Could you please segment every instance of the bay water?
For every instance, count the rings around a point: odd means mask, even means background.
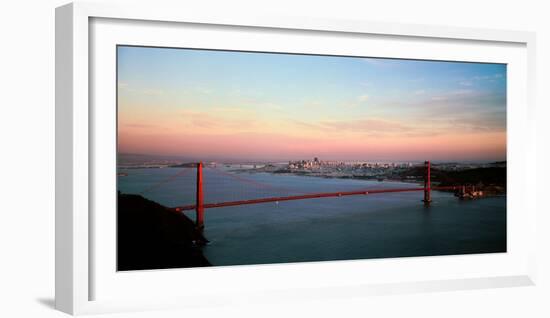
[[[474,200],[460,200],[451,193],[432,191],[432,204],[426,208],[422,201],[423,195],[421,191],[410,192],[390,193],[288,201],[209,209],[205,210],[205,236],[211,242],[203,248],[203,253],[213,265],[235,265],[380,258],[506,252],[506,196],[491,197]],[[329,178],[241,171],[235,171],[235,167],[219,167],[217,172],[208,168],[204,168],[204,189],[205,203],[209,203],[295,194],[372,189],[422,187],[418,184],[411,183]],[[169,207],[194,204],[196,187],[195,170],[191,168],[146,168],[142,169],[121,169],[117,171],[128,175],[118,177],[118,190],[124,193],[140,194],[149,199]],[[187,211],[185,215],[194,220],[194,211]],[[181,176],[170,178],[179,172]],[[160,182],[159,187],[151,187]]]

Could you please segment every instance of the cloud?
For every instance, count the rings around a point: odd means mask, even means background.
[[[472,77],[473,80],[480,81],[487,80],[492,81],[501,79],[505,76],[504,75],[500,73],[496,73],[496,74],[489,75],[477,76]]]
[[[476,94],[476,91],[469,89],[459,89],[457,90],[456,90],[449,92],[449,95],[454,96],[470,96]]]
[[[361,103],[366,102],[369,98],[369,96],[365,94],[363,95],[362,95],[358,97],[358,101]]]
[[[161,89],[155,88],[136,88],[130,85],[129,83],[120,81],[122,82],[118,82],[118,89],[129,93],[145,95],[152,96],[157,96],[164,95],[165,91]]]
[[[358,119],[360,120],[338,121],[326,121],[319,123],[324,127],[338,130],[343,131],[348,130],[346,131],[364,132],[369,133],[378,132],[376,133],[385,132],[401,132],[409,130],[410,128],[397,122],[387,121],[389,120],[373,119]]]
[[[450,118],[447,123],[451,129],[458,131],[482,133],[485,132],[506,132],[506,115],[501,112],[487,111],[476,114],[467,113],[455,114],[454,118]]]
[[[209,95],[213,93],[212,89],[206,87],[200,86],[195,86],[194,88],[193,86],[193,91],[197,93],[205,95]]]
[[[425,79],[422,77],[418,77],[420,78],[415,78],[407,79],[407,81],[413,83],[417,83],[424,82]]]
[[[464,80],[466,81],[461,81],[460,80],[459,85],[464,86],[472,86],[472,82],[470,81]]]
[[[145,95],[149,95],[156,96],[164,95],[165,92],[163,90],[159,89],[143,89],[145,90],[141,90],[141,93]]]
[[[306,128],[316,130],[323,130],[326,128],[324,127],[318,123],[312,123],[295,120],[292,120],[293,123],[303,128]]]
[[[361,58],[361,60],[371,65],[376,66],[384,66],[388,64],[383,62],[387,61],[386,60],[378,58]]]
[[[306,108],[311,109],[316,109],[322,106],[323,106],[323,104],[320,100],[316,100],[312,99],[313,100],[305,100],[302,105]]]
[[[426,131],[420,127],[411,126],[395,120],[387,120],[376,118],[361,118],[363,119],[349,120],[328,120],[316,122],[312,122],[294,121],[295,124],[301,127],[301,129],[307,129],[322,132],[330,132],[331,135],[346,134],[350,133],[367,135],[372,137],[395,136],[418,136],[433,135],[434,131]]]
[[[403,64],[401,60],[397,59],[386,58],[366,57],[359,59],[362,61],[368,64],[377,68],[392,69],[401,68]],[[420,79],[418,80],[422,80],[424,79]]]
[[[124,89],[129,87],[129,84],[126,82],[119,81],[118,84],[118,88],[120,89]]]
[[[416,90],[414,93],[414,95],[423,95],[427,92],[426,91],[422,89],[420,90]]]
[[[240,114],[251,113],[251,111],[250,110],[239,107],[214,107],[213,106],[212,111],[216,113],[235,114]]]
[[[153,128],[159,127],[158,126],[150,124],[133,123],[129,123],[127,124],[123,124],[122,126],[130,128],[142,128],[146,129]]]
[[[245,110],[237,108],[217,108],[217,111],[211,112],[202,111],[184,110],[180,113],[186,122],[188,128],[206,129],[208,132],[228,130],[237,132],[242,131],[247,131],[261,125],[258,120],[255,119],[253,114]]]
[[[464,98],[471,99],[472,99],[480,97],[481,93],[477,91],[470,89],[458,89],[456,90],[451,91],[438,95],[432,96],[430,99],[433,101],[439,102],[446,101],[460,101],[466,99]]]

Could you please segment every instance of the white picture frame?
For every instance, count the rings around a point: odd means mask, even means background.
[[[404,293],[418,291],[435,291],[532,285],[535,280],[535,229],[536,209],[532,193],[521,191],[521,185],[534,184],[535,164],[523,165],[535,157],[534,93],[535,77],[535,34],[528,32],[508,31],[353,21],[332,20],[277,16],[215,16],[210,13],[190,12],[183,7],[151,7],[143,5],[121,6],[114,4],[92,4],[79,2],[56,8],[56,297],[56,308],[67,313],[76,314],[191,306],[250,301],[277,301]],[[109,38],[92,27],[98,19],[106,21],[136,21],[146,28],[148,23],[172,23],[160,27],[166,29],[165,41],[169,41],[170,31],[179,24],[210,27],[214,31],[225,28],[237,27],[256,32],[280,32],[283,37],[294,32],[315,32],[317,36],[344,36],[349,35],[395,37],[396,41],[420,40],[436,43],[464,43],[468,45],[509,46],[517,49],[517,80],[509,85],[513,94],[508,110],[509,143],[522,146],[508,148],[508,154],[515,164],[509,164],[509,177],[517,186],[509,207],[522,213],[521,224],[508,231],[514,240],[521,235],[521,240],[509,255],[486,258],[488,262],[502,263],[511,262],[515,264],[502,270],[468,270],[466,264],[486,261],[476,256],[450,258],[394,259],[377,263],[381,266],[399,268],[406,266],[417,268],[436,263],[464,270],[463,274],[436,273],[414,276],[414,269],[410,276],[390,278],[392,271],[377,269],[373,261],[331,262],[322,265],[305,263],[299,265],[239,266],[230,268],[210,269],[209,275],[222,281],[228,276],[239,277],[252,276],[251,280],[267,282],[261,289],[245,284],[240,288],[216,288],[216,282],[210,282],[200,295],[173,294],[172,289],[158,295],[131,293],[126,297],[115,297],[121,291],[114,285],[105,285],[114,293],[108,297],[98,297],[94,282],[106,276],[96,268],[94,250],[99,242],[91,238],[96,222],[91,212],[100,202],[94,202],[91,194],[94,190],[94,180],[98,181],[94,142],[100,137],[94,127],[94,116],[104,117],[93,109],[94,100],[105,97],[92,95],[94,67],[105,64],[93,62],[94,46],[101,41],[107,46],[117,42],[116,35]],[[125,274],[120,281],[111,281],[107,284],[127,284],[125,288],[130,291],[133,281],[139,279],[143,287],[153,287],[154,282],[166,282],[181,274],[177,270]],[[314,283],[315,278],[336,270],[362,273],[363,278],[355,279],[355,283],[345,277],[327,278],[326,282]],[[303,277],[292,284],[276,284],[266,278],[282,273]],[[409,57],[429,57],[431,53],[413,53]],[[135,39],[151,44],[144,35]],[[193,275],[201,276],[201,269],[196,269]],[[382,279],[376,281],[372,277],[381,274]],[[510,218],[509,222],[515,222],[520,218]],[[309,276],[305,273],[314,273],[318,276]],[[104,69],[107,73],[114,70]],[[173,297],[167,298],[169,292]]]

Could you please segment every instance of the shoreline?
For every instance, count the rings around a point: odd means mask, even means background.
[[[463,185],[474,188],[477,191],[483,192],[482,197],[502,195],[506,195],[506,176],[500,176],[500,171],[490,171],[494,168],[475,168],[456,171],[432,170],[432,186],[458,186]],[[422,187],[424,182],[423,178],[418,176],[422,174],[418,167],[393,173],[391,177],[386,178],[382,176],[350,175],[341,174],[337,175],[314,172],[310,172],[302,170],[294,171],[286,169],[279,169],[275,170],[262,168],[256,168],[226,169],[227,172],[238,174],[265,174],[274,176],[278,175],[287,176],[295,176],[326,179],[334,179],[351,180],[375,182],[382,182],[409,185],[415,184]],[[143,169],[153,169],[150,167],[145,167],[137,168],[119,167],[117,168],[122,170]],[[179,169],[189,167],[181,165],[179,166],[170,166],[165,168]],[[129,173],[122,172],[118,172],[119,176],[127,176]],[[455,192],[447,190],[438,190],[436,191]],[[501,169],[506,171],[506,167]],[[399,174],[401,177],[396,178]]]
[[[405,179],[385,178],[381,180],[375,177],[347,176],[335,176],[315,174],[303,173],[282,172],[270,171],[256,171],[253,169],[235,169],[228,172],[241,173],[247,173],[251,174],[262,173],[274,175],[298,176],[315,178],[336,179],[366,181],[377,182],[409,184],[416,184],[422,187],[423,185],[423,180],[417,179]],[[486,194],[477,195],[475,199],[490,197],[506,197],[506,191],[494,190],[494,188],[504,188],[503,186],[497,185],[482,185],[475,188],[481,191],[486,192]],[[442,183],[439,181],[432,181],[432,186],[456,186],[459,184],[450,184]],[[434,191],[438,191],[450,193],[456,193],[456,190],[431,190]]]

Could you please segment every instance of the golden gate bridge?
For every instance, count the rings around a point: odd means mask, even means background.
[[[278,196],[268,195],[263,197],[224,201],[216,202],[205,202],[204,196],[205,192],[203,170],[205,166],[202,162],[185,164],[187,168],[156,183],[141,192],[141,194],[149,192],[182,176],[187,174],[192,168],[196,168],[196,178],[195,197],[194,204],[180,205],[169,209],[175,212],[181,213],[185,211],[195,211],[195,222],[197,229],[204,230],[204,220],[205,210],[208,209],[275,202],[322,198],[356,196],[362,196],[388,193],[411,192],[422,192],[424,205],[429,206],[432,200],[431,195],[431,190],[451,190],[460,191],[463,195],[466,191],[466,186],[462,185],[450,186],[431,186],[431,165],[430,161],[425,161],[424,184],[420,187],[394,188],[370,189],[362,189],[347,191],[338,191],[307,193],[302,193],[296,190],[286,189],[287,194]],[[241,183],[250,184],[258,188],[268,188],[272,190],[281,190],[282,188],[266,184],[253,180],[219,169],[214,166],[206,166],[216,172],[229,177]]]

